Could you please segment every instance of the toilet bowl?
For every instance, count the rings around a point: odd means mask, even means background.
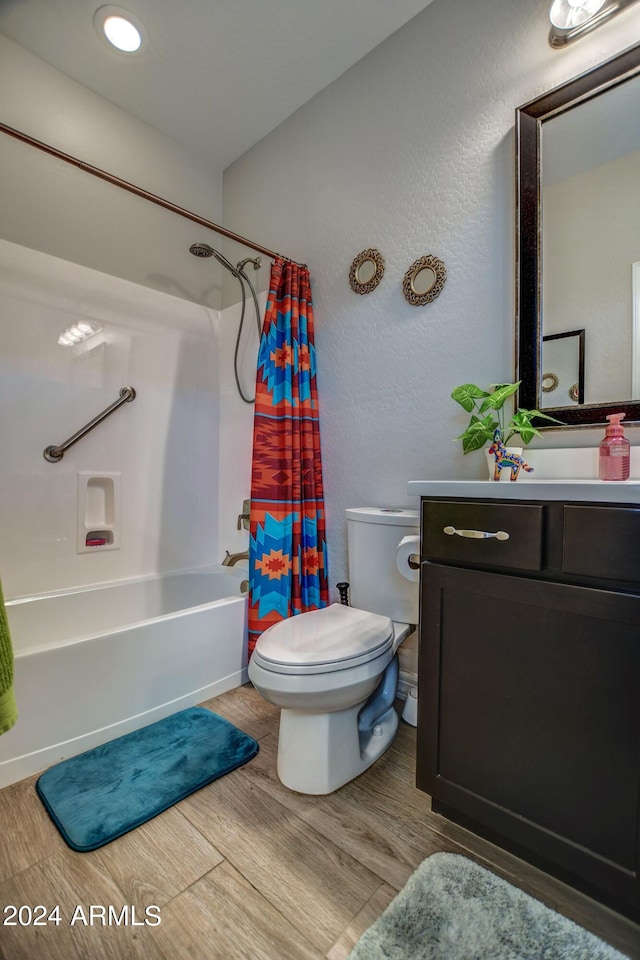
[[[328,794],[363,772],[387,749],[397,732],[398,718],[393,705],[397,683],[397,648],[409,631],[408,624],[395,623],[386,617],[340,604],[334,604],[323,609],[301,614],[270,627],[260,638],[249,665],[249,678],[263,698],[281,708],[277,768],[279,779],[288,789],[307,794]]]
[[[356,508],[347,510],[349,542],[349,570],[354,606],[338,604],[303,613],[272,625],[260,636],[249,664],[249,678],[263,698],[281,708],[277,764],[277,773],[284,786],[304,794],[329,794],[363,772],[380,757],[395,738],[399,719],[393,705],[397,690],[398,670],[397,648],[417,621],[418,592],[417,577],[412,569],[405,572],[397,556],[401,540],[411,534],[417,540],[418,512],[399,508]]]

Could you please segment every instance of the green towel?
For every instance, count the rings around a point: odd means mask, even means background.
[[[0,734],[5,733],[13,727],[17,719],[17,710],[13,688],[14,664],[13,652],[1,585],[0,583]]]

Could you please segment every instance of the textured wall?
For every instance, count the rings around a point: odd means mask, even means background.
[[[514,364],[514,108],[625,48],[640,35],[640,12],[635,8],[563,51],[548,47],[548,3],[525,0],[438,0],[312,100],[224,173],[224,222],[311,266],[316,312],[316,336],[332,584],[344,577],[346,549],[345,507],[372,504],[416,505],[405,493],[408,479],[483,477],[484,459],[463,456],[453,439],[465,425],[464,416],[448,397],[453,387],[468,380],[488,384],[513,377]],[[416,258],[430,252],[445,261],[449,277],[440,298],[427,307],[412,307],[401,297],[402,274]],[[361,297],[351,292],[347,280],[351,258],[368,246],[378,247],[387,261],[384,280],[374,293]],[[598,431],[556,431],[550,445],[592,444]]]

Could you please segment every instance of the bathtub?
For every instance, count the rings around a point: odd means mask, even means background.
[[[236,567],[213,567],[207,569],[149,577],[6,601],[15,658],[15,691],[19,717],[15,726],[0,738],[0,788],[29,776],[59,761],[236,687],[247,681],[246,598],[243,593],[247,571]]]

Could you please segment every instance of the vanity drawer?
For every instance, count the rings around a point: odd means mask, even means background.
[[[422,530],[422,558],[427,560],[448,561],[473,566],[487,566],[536,571],[542,569],[544,504],[500,503],[484,503],[453,500],[449,501],[423,501]],[[508,538],[460,536],[452,530],[458,530],[508,534]]]
[[[564,573],[635,584],[640,583],[640,511],[633,507],[608,507],[566,504],[564,508],[562,568]]]

